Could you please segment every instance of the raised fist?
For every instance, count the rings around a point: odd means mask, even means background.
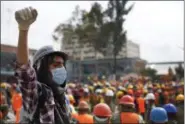
[[[18,23],[20,31],[21,30],[28,30],[30,25],[36,20],[38,14],[36,9],[32,8],[33,7],[29,7],[27,8],[26,8],[19,10],[15,12],[15,18]]]

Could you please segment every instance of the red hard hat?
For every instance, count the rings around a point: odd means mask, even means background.
[[[81,109],[89,109],[89,106],[87,102],[85,101],[80,101],[78,108]]]
[[[141,90],[137,90],[135,93],[135,95],[139,97],[141,94]]]
[[[107,117],[111,117],[111,113],[112,114],[110,107],[106,104],[104,103],[100,103],[96,105],[93,110],[93,114],[96,116]]]
[[[120,99],[119,104],[132,105],[134,105],[134,99],[129,95],[125,95]]]

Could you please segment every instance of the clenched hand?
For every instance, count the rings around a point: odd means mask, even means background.
[[[15,18],[18,23],[20,31],[21,30],[28,30],[30,25],[36,20],[38,14],[36,9],[32,8],[33,7],[29,7],[27,8],[26,8],[19,10],[15,12]]]

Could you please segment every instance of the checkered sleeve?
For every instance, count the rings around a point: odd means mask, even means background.
[[[25,110],[26,111],[30,114],[31,114],[35,111],[37,106],[36,107],[38,100],[38,95],[37,84],[36,73],[34,69],[31,65],[30,62],[27,64],[22,64],[16,63],[15,71],[15,75],[18,81],[19,86],[22,93],[23,101],[23,106]]]

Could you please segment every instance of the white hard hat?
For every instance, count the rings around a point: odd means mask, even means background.
[[[107,90],[105,94],[105,96],[114,96],[114,94],[112,90]]]
[[[89,93],[89,89],[88,88],[84,88],[84,92]]]
[[[63,52],[59,51],[55,51],[53,47],[51,46],[45,46],[41,48],[35,53],[35,54],[33,58],[33,65],[34,65],[41,59],[45,56],[51,54],[57,54],[62,56],[65,62],[67,59],[67,54]]]
[[[105,85],[109,87],[110,87],[110,83],[108,82],[106,82]]]
[[[146,97],[144,98],[147,100],[155,100],[155,97],[153,93],[148,93]]]
[[[100,89],[98,89],[94,92],[97,93],[102,93],[102,90]]]

